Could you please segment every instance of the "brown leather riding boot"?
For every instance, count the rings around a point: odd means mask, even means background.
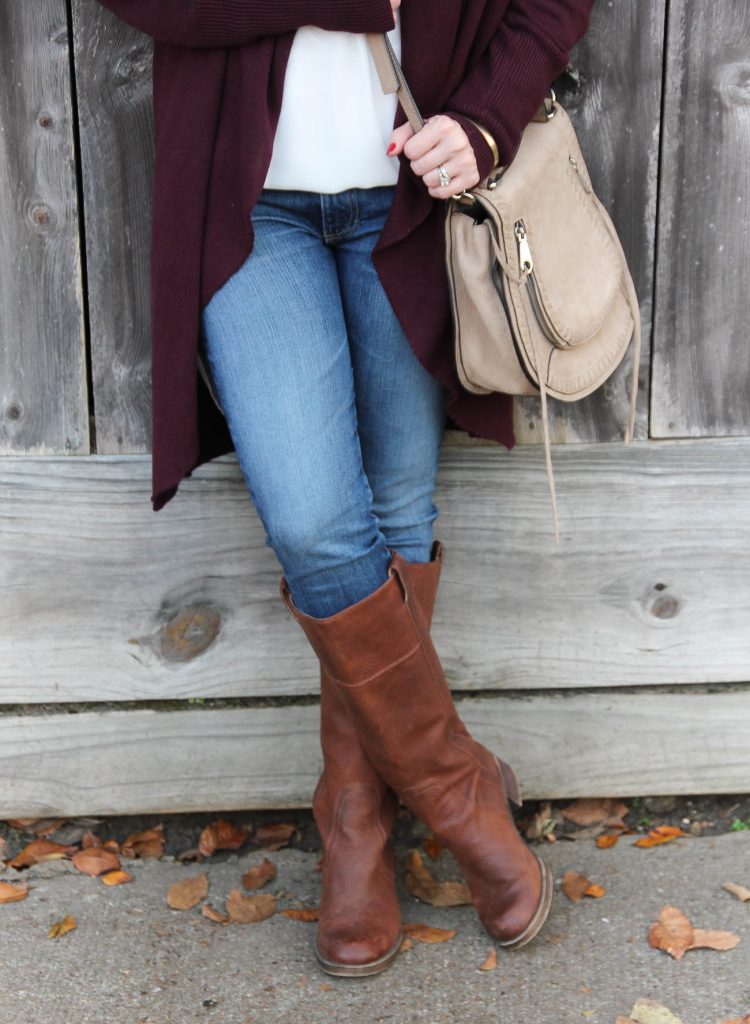
[[[396,892],[394,855],[388,840],[397,812],[398,798],[371,764],[360,743],[357,730],[335,684],[321,664],[321,702],[320,735],[324,766],[313,796],[313,812],[323,843],[321,906],[315,953],[322,970],[338,976],[371,975],[384,969],[397,957],[402,938],[400,909]],[[406,563],[415,592],[429,629],[442,562],[442,547],[437,541],[433,544],[431,561],[424,563]]]
[[[388,580],[377,590],[355,604],[324,620],[310,617],[296,609],[282,577],[281,594],[290,611],[299,622],[354,721],[363,750],[378,773],[457,858],[483,925],[502,945],[520,947],[535,937],[547,916],[552,898],[552,878],[548,866],[527,846],[517,831],[508,800],[520,804],[520,788],[511,767],[472,738],[458,715],[414,591],[408,565],[398,553],[392,552]]]

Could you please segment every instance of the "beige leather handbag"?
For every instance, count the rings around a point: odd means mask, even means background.
[[[445,230],[446,262],[452,307],[456,368],[463,388],[478,395],[495,391],[516,395],[540,395],[547,471],[551,494],[556,541],[558,537],[557,506],[551,462],[547,406],[547,395],[568,402],[583,398],[600,386],[620,364],[632,340],[634,344],[629,411],[624,441],[633,437],[640,351],[640,310],[632,279],[614,224],[594,191],[571,120],[552,92],[524,131],[513,160],[470,189],[455,195],[446,203]],[[369,33],[368,40],[384,92],[395,92],[415,132],[424,125],[386,34]]]

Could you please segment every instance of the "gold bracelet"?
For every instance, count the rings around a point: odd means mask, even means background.
[[[499,150],[494,138],[487,129],[472,118],[468,118],[476,127],[482,135],[492,152],[494,163],[491,172],[498,168],[500,164]]]

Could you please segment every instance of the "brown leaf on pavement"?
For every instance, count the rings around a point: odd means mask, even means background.
[[[629,811],[628,805],[623,801],[617,798],[591,798],[587,797],[578,799],[561,809],[562,816],[578,825],[585,826],[605,822],[609,819],[620,821]]]
[[[147,830],[129,835],[122,844],[121,852],[124,857],[134,859],[160,858],[164,851],[164,842],[163,823]]]
[[[529,822],[524,829],[524,836],[530,840],[538,840],[542,838],[554,839],[554,829],[558,823],[556,818],[552,815],[551,801],[548,800],[543,802],[532,816]]]
[[[256,830],[254,838],[258,845],[273,851],[278,850],[286,846],[297,829],[295,824],[287,822],[273,822],[260,825]]]
[[[497,954],[495,949],[491,947],[484,962],[480,965],[479,970],[484,971],[490,971],[495,969],[497,965]]]
[[[221,913],[212,906],[208,904],[204,904],[201,909],[202,915],[209,919],[218,923],[228,923],[231,917],[227,914]]]
[[[439,881],[434,878],[424,863],[418,850],[414,849],[407,854],[405,862],[405,874],[404,879],[407,890],[414,896],[422,901],[434,906],[443,907],[466,905],[471,904],[471,897],[468,888],[464,882],[458,881]]]
[[[433,835],[429,834],[423,838],[421,845],[427,854],[432,860],[436,860],[444,848],[443,843]]]
[[[78,848],[77,846],[58,843],[45,839],[36,839],[27,844],[15,857],[5,862],[10,868],[23,869],[35,864],[50,860],[70,857]]]
[[[7,823],[13,827],[34,834],[39,837],[43,837],[55,831],[63,825],[67,819],[63,818],[43,818],[24,818],[8,819]]]
[[[238,889],[232,889],[229,894],[226,901],[227,911],[232,923],[254,923],[262,921],[272,916],[276,910],[276,897],[271,894],[259,894],[252,896],[246,896]]]
[[[224,819],[217,819],[202,830],[199,840],[198,849],[202,856],[209,857],[217,850],[235,850],[241,847],[247,839],[249,832],[247,826],[234,824]]]
[[[746,901],[750,900],[750,889],[738,884],[731,882],[723,882],[723,888],[733,894],[738,899],[742,901]]]
[[[116,869],[107,872],[101,876],[101,881],[108,886],[114,886],[127,883],[133,881],[133,877],[130,873],[123,869]]]
[[[732,949],[739,944],[740,938],[736,934],[726,931],[700,929],[694,928],[685,914],[678,908],[666,905],[660,912],[658,919],[650,925],[648,932],[648,940],[651,947],[667,951],[674,959],[681,959],[687,950],[698,948],[710,948],[721,951]]]
[[[180,911],[188,910],[195,906],[207,895],[209,886],[207,873],[202,873],[181,880],[171,885],[166,893],[166,901],[171,908]]]
[[[72,915],[67,915],[59,921],[53,923],[50,927],[47,934],[51,938],[57,938],[66,934],[77,927],[76,921]]]
[[[689,835],[686,832],[677,826],[661,825],[651,829],[647,835],[636,840],[633,845],[644,848],[648,848],[669,842],[679,837]]]
[[[85,849],[93,847],[99,847],[103,846],[103,842],[100,837],[89,830],[88,830],[81,836],[81,846]]]
[[[242,886],[248,890],[252,890],[260,888],[272,880],[276,878],[277,872],[275,864],[266,857],[259,865],[252,866],[246,870],[241,879]]]
[[[303,907],[299,908],[287,908],[281,911],[281,914],[291,919],[306,922],[311,922],[318,921],[320,916],[320,907]]]
[[[740,936],[729,931],[694,928],[694,933],[693,942],[689,948],[708,948],[719,951],[727,951],[736,947],[741,941]]]
[[[620,837],[620,833],[614,832],[609,833],[605,833],[598,836],[595,841],[598,848],[604,849],[613,847],[617,842]]]
[[[28,896],[28,885],[24,884],[23,886],[11,883],[0,881],[0,904],[15,902],[24,899]]]
[[[120,859],[118,855],[101,847],[91,847],[79,851],[72,856],[72,861],[77,870],[87,875],[98,876],[112,870],[121,869]]]
[[[403,926],[404,935],[415,941],[430,944],[443,942],[452,939],[456,934],[455,930],[444,929],[431,927],[420,923],[408,923]]]
[[[741,1017],[722,1021],[718,1024],[750,1024],[750,1013]]]
[[[598,899],[601,896],[607,891],[603,886],[591,881],[584,875],[577,871],[566,871],[562,880],[562,890],[568,898],[574,901],[580,900],[582,896],[592,896]]]

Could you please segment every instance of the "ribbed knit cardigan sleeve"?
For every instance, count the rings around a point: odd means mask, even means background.
[[[501,166],[510,163],[516,153],[523,131],[544,99],[550,84],[567,66],[571,49],[586,33],[594,0],[511,0],[496,31],[484,53],[443,106],[442,111],[461,123],[474,149],[481,181],[492,170],[493,158],[488,144],[468,118],[473,118],[490,131],[498,146]]]
[[[246,44],[261,36],[280,34],[309,24],[325,29],[355,32],[386,32],[396,27],[390,0],[98,0],[101,4],[133,27],[166,44],[188,47],[228,47]]]

